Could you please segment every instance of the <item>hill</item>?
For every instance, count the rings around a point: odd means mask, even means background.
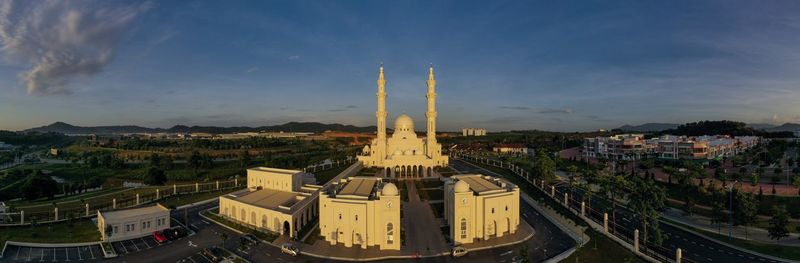
[[[685,135],[689,136],[712,135],[723,135],[742,136],[751,135],[776,138],[794,137],[793,136],[792,132],[780,131],[766,131],[753,128],[744,123],[733,121],[724,120],[720,121],[702,121],[684,124],[674,129],[665,130],[661,132],[662,134]]]
[[[365,132],[370,132],[376,130],[375,126],[360,127],[351,125],[337,124],[326,124],[315,122],[291,122],[283,124],[270,126],[249,127],[245,126],[235,127],[199,126],[195,126],[177,125],[167,129],[159,128],[151,128],[132,125],[110,126],[77,126],[61,122],[57,122],[52,124],[40,127],[32,128],[24,131],[29,132],[33,131],[40,132],[51,132],[67,134],[112,134],[135,133],[157,133],[161,132],[180,133],[204,132],[217,134],[222,133],[273,131],[298,132],[311,132],[318,133],[326,131]]]
[[[785,123],[781,125],[769,128],[765,129],[765,130],[773,132],[783,132],[790,131],[788,132],[800,131],[800,124],[794,123]]]
[[[670,129],[675,129],[681,124],[665,123],[646,123],[639,125],[624,125],[616,129],[628,132],[658,132]]]

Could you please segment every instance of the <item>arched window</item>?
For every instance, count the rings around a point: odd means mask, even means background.
[[[494,207],[493,209],[492,207],[491,213],[493,214],[495,211]]]
[[[267,215],[262,215],[262,222],[261,227],[267,229],[268,229],[268,220]]]
[[[240,212],[240,219],[242,222],[246,222],[246,213],[245,209],[241,209]]]
[[[460,224],[461,226],[460,231],[461,239],[466,239],[467,237],[467,222],[465,218],[462,218]]]
[[[393,225],[391,222],[387,224],[387,244],[393,244],[393,235],[394,231],[393,229]]]
[[[505,206],[505,211],[508,211],[508,206]]]
[[[256,224],[256,214],[253,210],[253,212],[251,212],[251,224],[255,226]]]

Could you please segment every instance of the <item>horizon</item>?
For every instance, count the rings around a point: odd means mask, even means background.
[[[299,2],[282,3],[244,2],[224,3],[193,1],[179,4],[168,2],[102,1],[3,1],[0,7],[0,34],[2,61],[0,73],[0,130],[23,130],[59,122],[80,126],[138,125],[143,127],[202,126],[273,126],[293,121],[375,126],[375,98],[378,64],[385,64],[389,120],[407,112],[419,127],[424,127],[425,83],[428,63],[433,63],[436,71],[439,130],[458,131],[465,127],[485,128],[490,131],[531,130],[558,131],[589,131],[650,123],[685,123],[703,120],[731,120],[752,124],[800,123],[800,63],[800,21],[793,16],[800,11],[800,3],[788,1],[769,5],[740,1],[629,3],[583,3],[478,2],[446,3],[408,2],[396,3]]]

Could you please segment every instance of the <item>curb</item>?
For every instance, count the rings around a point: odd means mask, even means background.
[[[716,243],[736,250],[748,253],[762,257],[781,262],[800,263],[799,261],[788,259],[781,258],[757,252],[720,241],[709,237],[703,234],[683,226],[682,223],[671,222],[673,221],[668,219],[666,220],[662,219],[661,222],[680,229]]]

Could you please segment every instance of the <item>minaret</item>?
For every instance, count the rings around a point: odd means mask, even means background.
[[[428,156],[431,157],[437,153],[431,151],[436,143],[436,118],[437,114],[435,106],[435,99],[436,95],[435,90],[436,82],[434,76],[434,71],[432,63],[429,68],[429,73],[427,83],[427,110],[426,114],[427,120],[427,144]]]
[[[374,151],[379,159],[375,160],[381,163],[385,156],[386,142],[386,119],[387,115],[385,101],[386,103],[386,94],[385,89],[386,81],[384,78],[384,73],[383,64],[380,65],[379,76],[377,82],[378,90],[376,95],[377,97],[377,109],[376,113],[377,121],[377,138],[376,140],[378,148]]]

